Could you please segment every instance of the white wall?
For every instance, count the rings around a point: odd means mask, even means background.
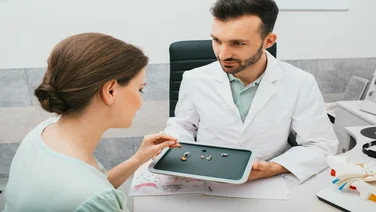
[[[281,13],[277,21],[275,29],[279,36],[279,58],[284,59],[315,59],[338,58],[361,58],[376,57],[376,43],[374,40],[376,32],[376,0],[350,0],[350,10],[346,12],[301,12],[297,11],[291,12],[286,11]]]
[[[275,0],[281,10],[333,10],[348,10],[349,8],[349,4],[350,0],[298,0]]]
[[[170,43],[177,40],[196,39],[209,39],[211,27],[211,16],[208,10],[216,0],[101,0],[9,0],[0,2],[0,69],[11,68],[46,67],[46,59],[54,45],[62,39],[76,33],[91,31],[96,31],[109,34],[142,47],[151,59],[150,63],[168,63],[168,47]],[[283,59],[307,59],[376,57],[376,45],[373,38],[376,33],[376,0],[351,0],[349,12],[317,12],[281,11],[275,30],[279,36],[279,47],[278,58]]]

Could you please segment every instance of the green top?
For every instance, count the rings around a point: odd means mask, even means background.
[[[88,164],[80,160],[57,152],[48,147],[43,141],[41,135],[44,129],[49,125],[57,121],[59,118],[50,118],[40,124],[35,128],[25,137],[17,151],[11,165],[10,174],[5,193],[6,202],[4,212],[22,212],[26,211],[30,212],[59,211],[59,212],[76,211],[84,212],[89,211],[104,211],[109,212],[128,211],[125,205],[125,195],[120,191],[115,189],[107,179],[107,173],[98,161],[99,170]]]
[[[264,72],[259,78],[245,87],[242,81],[231,74],[228,74],[228,75],[230,82],[232,93],[233,98],[234,102],[238,109],[242,120],[244,122],[246,118],[255,95],[261,81],[264,74]]]

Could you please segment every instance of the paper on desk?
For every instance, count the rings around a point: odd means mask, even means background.
[[[252,181],[239,185],[227,184],[208,182],[208,185],[212,188],[212,192],[208,192],[207,195],[220,196],[228,197],[245,198],[271,199],[287,200],[290,192],[282,176],[274,176],[274,177]]]
[[[256,180],[239,185],[210,182],[194,179],[163,175],[155,174],[151,173],[147,168],[147,165],[144,165],[135,172],[131,185],[129,196],[143,196],[166,195],[189,194],[196,194],[218,196],[241,198],[277,199],[288,199],[288,195],[290,194],[289,190],[284,180],[281,176],[277,176],[265,179]],[[209,189],[209,185],[212,190],[211,192]]]
[[[204,194],[208,191],[208,187],[207,182],[200,180],[179,177],[163,175],[153,174],[146,169],[142,168],[136,171],[133,178],[131,185],[129,196],[143,196],[166,195],[189,194]]]

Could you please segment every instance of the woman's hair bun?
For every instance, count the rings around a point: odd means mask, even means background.
[[[41,105],[43,109],[49,112],[51,112],[59,114],[59,115],[66,112],[70,109],[69,105],[63,100],[59,97],[58,93],[54,87],[48,84],[44,83],[42,83],[35,91],[34,93]]]

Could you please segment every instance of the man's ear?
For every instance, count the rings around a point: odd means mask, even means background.
[[[101,90],[101,95],[103,102],[107,105],[112,105],[115,100],[116,90],[116,88],[118,84],[116,80],[112,80],[104,84]]]
[[[264,40],[264,48],[267,49],[274,45],[277,39],[277,35],[274,33],[270,33]]]

